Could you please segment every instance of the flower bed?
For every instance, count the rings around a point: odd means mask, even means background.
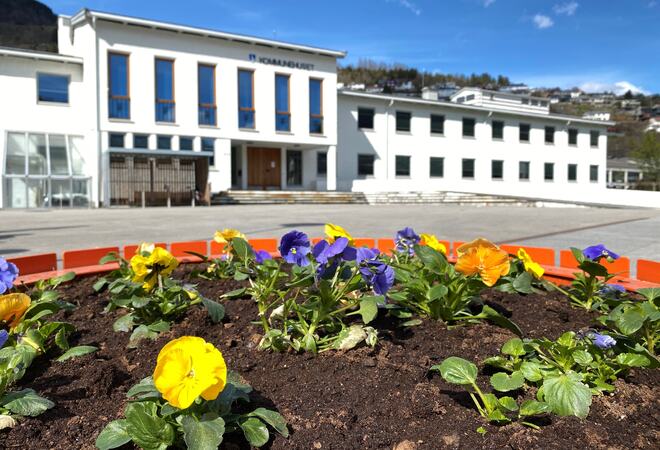
[[[18,419],[18,425],[1,432],[6,448],[78,448],[93,448],[100,432],[113,420],[122,419],[129,402],[125,394],[145,377],[153,376],[159,386],[156,358],[166,344],[182,336],[197,336],[219,348],[227,368],[253,387],[248,403],[238,401],[232,411],[240,416],[233,432],[227,432],[223,442],[229,448],[248,448],[245,429],[253,411],[263,408],[279,412],[287,424],[286,433],[264,421],[271,448],[501,448],[571,448],[577,446],[654,448],[658,431],[658,370],[636,366],[654,366],[655,357],[634,346],[635,333],[621,334],[611,313],[619,304],[642,305],[641,296],[622,296],[617,289],[603,286],[603,250],[579,262],[586,274],[570,287],[550,291],[535,262],[524,251],[512,259],[487,241],[476,241],[463,248],[456,271],[443,262],[441,243],[427,235],[421,240],[412,230],[401,230],[394,259],[353,247],[336,234],[313,248],[299,233],[285,237],[280,248],[285,262],[271,261],[268,253],[253,253],[239,237],[221,234],[218,239],[231,257],[175,268],[168,254],[146,247],[137,250],[139,257],[111,275],[84,277],[52,288],[76,308],[61,308],[51,319],[72,325],[69,341],[78,348],[97,348],[96,352],[56,362],[62,351],[51,346],[38,357],[11,390],[30,388],[55,404],[36,417]],[[571,367],[561,372],[583,374],[580,383],[593,391],[575,411],[562,412],[560,404],[523,419],[518,411],[504,411],[504,420],[491,413],[482,418],[471,394],[446,369],[453,356],[478,363],[477,385],[486,396],[492,393],[522,405],[524,401],[553,400],[552,394],[538,396],[539,387],[549,388],[529,377],[508,389],[491,378],[515,356],[530,365],[557,349],[543,339],[571,347]],[[505,352],[504,360],[494,360],[505,343],[513,349],[518,333],[536,350]],[[186,408],[162,390],[158,408]],[[157,317],[151,305],[186,304]],[[335,294],[336,303],[323,309],[324,288]],[[591,370],[580,351],[603,363]],[[455,299],[454,309],[434,307],[434,295],[446,305]],[[209,398],[202,393],[193,408],[208,407]],[[631,359],[617,363],[618,375],[608,372],[622,353]],[[267,292],[269,279],[285,294]],[[34,291],[54,292],[44,285],[33,288],[33,302],[38,305]],[[516,379],[516,369],[507,371],[507,384]],[[585,403],[589,403],[586,418],[578,418]],[[619,342],[610,346],[609,334]],[[182,437],[171,442],[186,445]],[[607,314],[611,321],[596,321]]]

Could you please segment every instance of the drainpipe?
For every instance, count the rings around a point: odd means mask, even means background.
[[[389,165],[390,160],[389,149],[389,140],[390,130],[389,126],[390,116],[390,110],[394,103],[394,100],[390,100],[390,101],[386,109],[386,151],[385,156],[386,168],[385,166],[386,172],[386,176],[385,180],[388,181],[389,179],[389,169],[390,163]]]
[[[97,155],[98,159],[97,166],[98,175],[97,180],[97,207],[101,208],[102,202],[103,184],[105,178],[103,174],[103,158],[101,132],[100,103],[101,99],[100,88],[100,72],[99,49],[99,40],[97,28],[96,17],[92,17],[91,24],[94,31],[95,41],[95,73],[96,115],[96,139]],[[90,15],[87,11],[86,14]]]

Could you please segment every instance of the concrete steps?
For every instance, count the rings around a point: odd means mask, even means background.
[[[452,204],[481,206],[498,205],[535,206],[535,201],[516,198],[500,197],[490,195],[452,192],[390,192],[370,193],[348,192],[312,191],[251,191],[232,190],[213,194],[211,203],[215,205],[242,204]]]

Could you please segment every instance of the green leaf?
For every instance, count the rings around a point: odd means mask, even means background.
[[[126,421],[126,431],[134,442],[140,447],[146,450],[164,450],[173,444],[175,435],[173,427],[157,414],[157,407],[155,403],[151,402],[136,402],[128,404],[125,411]]]
[[[641,288],[636,291],[636,292],[645,297],[648,301],[652,302],[656,299],[660,298],[660,287],[654,287],[650,288]]]
[[[443,298],[448,294],[448,287],[442,284],[439,284],[434,286],[429,289],[427,295],[430,301],[431,301]]]
[[[509,411],[516,411],[518,410],[518,406],[515,400],[511,397],[507,396],[504,396],[498,399],[499,405]]]
[[[51,301],[43,301],[43,300],[38,303],[32,303],[31,307],[26,311],[25,315],[25,319],[29,319],[35,321],[52,314],[56,313],[62,309],[55,303]]]
[[[241,238],[233,238],[231,243],[233,251],[240,260],[244,261],[250,259],[254,259],[254,254],[252,248],[247,241]]]
[[[101,278],[95,282],[93,286],[94,291],[97,292],[101,291],[108,283],[107,279],[103,278]]]
[[[189,415],[182,416],[181,423],[184,434],[184,440],[188,450],[217,450],[223,439],[223,435],[225,432],[225,421],[220,417],[210,420],[203,419],[199,421],[195,418]]]
[[[525,417],[543,414],[551,412],[551,407],[546,403],[533,400],[526,400],[521,404],[519,414],[521,417]]]
[[[269,433],[267,428],[262,421],[254,417],[247,418],[249,419],[239,421],[239,425],[243,431],[246,438],[250,444],[255,447],[260,447],[266,444],[269,439]]]
[[[635,307],[633,307],[628,309],[616,320],[616,324],[620,332],[625,335],[630,335],[634,333],[640,329],[643,325],[645,318],[641,310]]]
[[[222,295],[221,297],[224,298],[236,298],[241,297],[246,294],[247,289],[245,288],[240,288],[231,291]]]
[[[571,247],[570,249],[574,257],[578,263],[578,264],[585,260],[585,258],[584,254],[582,250],[574,247]]]
[[[368,296],[362,298],[358,312],[362,317],[363,323],[366,324],[370,323],[378,314],[378,308],[377,304],[379,300],[383,303],[383,297]]]
[[[62,362],[68,360],[68,359],[84,355],[95,352],[99,349],[94,346],[88,346],[82,345],[84,346],[77,346],[72,348],[68,350],[55,361]]]
[[[501,423],[505,423],[510,422],[511,419],[505,416],[503,412],[499,409],[495,409],[488,413],[488,419],[493,422]]]
[[[499,313],[491,307],[484,305],[482,311],[477,317],[485,319],[503,328],[507,329],[511,331],[518,336],[522,336],[523,334],[519,327],[513,322]]]
[[[146,325],[140,325],[136,327],[130,337],[128,347],[131,348],[136,348],[140,340],[145,339],[157,339],[158,333],[149,329]]]
[[[629,367],[647,367],[651,365],[651,360],[647,357],[643,355],[639,354],[631,353],[622,353],[617,355],[616,360],[618,364]]]
[[[413,320],[409,320],[402,323],[401,324],[402,327],[409,327],[421,325],[424,322],[420,319],[411,319]]]
[[[367,338],[367,334],[362,325],[356,324],[342,330],[339,334],[337,339],[333,345],[335,349],[345,350],[352,349]],[[317,351],[315,342],[313,351]],[[304,342],[306,349],[308,343]]]
[[[528,381],[535,382],[542,380],[544,376],[541,365],[535,362],[531,361],[524,361],[520,367],[520,371],[523,375]]]
[[[110,422],[101,432],[98,436],[95,443],[96,447],[100,450],[107,450],[119,447],[131,441],[131,438],[126,430],[126,419],[121,419]]]
[[[261,407],[256,409],[252,412],[247,415],[250,416],[255,416],[259,418],[275,429],[276,431],[284,437],[288,437],[289,433],[285,419],[277,412]]]
[[[523,272],[514,279],[512,283],[513,288],[519,293],[528,294],[533,292],[532,286],[533,278],[531,274],[525,271]]]
[[[430,370],[436,370],[440,371],[441,375],[447,382],[462,385],[470,385],[475,383],[478,371],[476,365],[471,362],[461,358],[452,356],[446,359],[439,365],[432,366]]]
[[[99,260],[99,265],[102,265],[113,262],[117,262],[121,259],[117,253],[115,252],[110,252]]]
[[[6,393],[0,400],[0,406],[8,410],[14,414],[24,416],[37,416],[49,409],[55,406],[53,402],[40,396],[33,389],[24,389],[20,391]]]
[[[567,416],[572,415],[583,419],[587,417],[592,400],[592,396],[591,391],[587,385],[581,382],[580,374],[570,371],[568,373],[553,377],[546,378],[543,383],[544,397],[545,401],[549,404],[553,412],[561,416]]]
[[[588,352],[584,350],[580,349],[576,349],[578,350],[573,351],[572,356],[574,361],[578,364],[582,366],[586,366],[590,364],[593,360],[593,356]]]
[[[154,396],[159,397],[160,395],[159,391],[155,387],[152,377],[146,377],[137,384],[130,388],[126,394],[127,398],[134,397],[138,397],[143,398],[147,396]],[[146,394],[148,395],[141,395]]]
[[[214,323],[218,323],[224,318],[225,314],[225,310],[224,306],[212,300],[208,299],[204,297],[201,297],[202,303],[206,308],[210,318]]]
[[[601,277],[606,277],[608,274],[607,268],[600,264],[594,261],[588,260],[584,260],[579,266],[581,269],[591,275]]]
[[[163,320],[159,320],[148,325],[147,327],[149,330],[157,333],[169,331],[170,327],[170,326],[169,322]]]
[[[68,336],[68,332],[64,329],[60,329],[56,334],[55,339],[55,343],[59,348],[63,350],[67,350],[69,349],[69,345],[67,337]]]
[[[523,341],[519,338],[512,338],[503,345],[501,351],[504,354],[514,356],[522,356],[526,354],[524,347]]]
[[[441,253],[427,246],[414,245],[414,249],[415,253],[425,266],[430,270],[436,273],[441,274],[446,271],[448,264],[446,257]]]
[[[510,376],[506,373],[502,372],[498,372],[491,377],[490,382],[494,389],[501,392],[507,392],[515,390],[520,388],[524,385],[525,381],[523,374],[519,371],[514,371]]]
[[[117,332],[129,332],[133,329],[134,325],[134,316],[131,314],[126,314],[116,320],[113,324],[113,330]]]

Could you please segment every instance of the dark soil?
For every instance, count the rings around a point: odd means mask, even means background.
[[[89,344],[100,347],[97,353],[61,363],[38,359],[22,382],[56,403],[55,407],[37,418],[22,419],[17,427],[8,432],[0,432],[0,448],[23,449],[92,449],[98,432],[110,421],[121,417],[126,402],[125,393],[133,384],[152,373],[158,351],[170,339],[184,335],[200,336],[216,345],[222,352],[229,368],[239,373],[254,387],[254,404],[275,408],[288,420],[291,436],[287,439],[277,436],[268,446],[272,449],[394,449],[398,450],[439,449],[563,449],[580,448],[601,449],[660,448],[659,370],[633,371],[626,381],[619,381],[614,395],[595,397],[588,419],[549,417],[540,421],[541,431],[515,424],[500,427],[484,423],[466,394],[427,369],[452,354],[477,361],[496,354],[512,333],[487,323],[450,329],[430,320],[417,327],[402,329],[389,319],[377,319],[380,339],[375,349],[364,347],[345,352],[328,352],[315,357],[307,354],[272,353],[256,350],[260,329],[250,323],[256,316],[256,307],[250,299],[232,300],[226,304],[227,316],[222,324],[213,324],[201,308],[195,308],[156,341],[144,341],[138,349],[127,349],[128,335],[111,330],[115,315],[103,315],[105,294],[98,295],[91,289],[95,278],[84,278],[60,289],[66,298],[80,307],[65,318],[79,330],[72,340],[76,345]],[[582,329],[593,325],[594,314],[570,307],[565,299],[553,294],[522,296],[490,292],[483,299],[517,323],[527,336],[556,338],[565,331]],[[237,287],[234,281],[197,281],[199,288],[210,299]],[[241,436],[226,436],[223,448],[246,448]],[[480,384],[487,389],[488,375],[480,374]],[[487,431],[483,436],[475,431],[482,425]]]

